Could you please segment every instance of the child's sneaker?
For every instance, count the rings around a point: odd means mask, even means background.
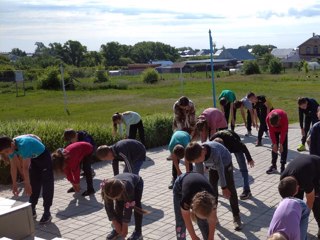
[[[243,200],[249,199],[252,195],[250,190],[244,190],[240,196],[240,199]]]
[[[244,135],[247,137],[252,136],[252,135],[251,131],[249,131]]]
[[[271,166],[266,172],[268,174],[273,174],[277,172],[277,168],[275,166]]]
[[[66,193],[71,193],[75,192],[74,188],[72,187],[66,191],[68,192]]]
[[[93,189],[89,189],[85,191],[82,193],[82,196],[88,196],[94,194],[95,194],[95,190]]]
[[[143,240],[143,238],[142,234],[135,231],[134,231],[130,237],[126,239],[129,240]]]
[[[241,221],[240,216],[235,216],[233,219],[234,228],[236,231],[240,231],[242,229],[242,225]]]
[[[301,152],[302,151],[306,151],[306,149],[304,144],[300,144],[297,149],[297,151]]]
[[[42,217],[39,222],[39,224],[45,224],[51,222],[52,218],[51,214],[49,213],[44,213]]]
[[[108,234],[106,239],[109,240],[113,240],[117,239],[119,235],[114,228],[111,232],[111,233]]]

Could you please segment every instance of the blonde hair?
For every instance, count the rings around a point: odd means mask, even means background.
[[[202,191],[195,194],[193,198],[192,197],[191,210],[192,210],[191,215],[192,220],[196,222],[197,217],[196,219],[197,214],[203,216],[207,218],[209,218],[210,214],[211,214],[212,210],[215,210],[217,206],[216,199],[211,194],[206,191]]]
[[[275,232],[277,233],[274,233],[267,238],[267,240],[288,240],[284,235],[279,232]]]

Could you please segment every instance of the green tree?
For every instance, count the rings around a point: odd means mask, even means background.
[[[131,59],[136,62],[139,63],[146,63],[150,61],[151,60],[169,60],[174,61],[179,58],[178,50],[176,48],[169,46],[171,45],[164,44],[160,42],[139,42],[132,47],[131,55]]]
[[[22,57],[27,56],[26,52],[21,50],[18,48],[13,48],[10,53],[16,56]]]
[[[34,55],[46,55],[48,52],[48,48],[41,42],[36,42],[35,45],[37,46],[35,50]]]
[[[105,64],[105,66],[114,66],[119,65],[119,60],[121,56],[122,52],[122,45],[117,42],[113,42],[115,41],[104,44],[106,45],[101,45],[101,52],[104,58]]]
[[[244,73],[247,75],[255,74],[259,74],[261,73],[260,70],[259,66],[256,60],[252,61],[253,60],[249,61],[244,61],[243,68]]]
[[[88,51],[84,56],[84,60],[82,61],[81,66],[83,66],[92,67],[101,65],[103,60],[103,57],[101,53],[96,51]]]
[[[9,58],[3,55],[0,55],[0,65],[10,65],[10,61]]]
[[[280,74],[282,69],[282,64],[280,60],[276,58],[274,58],[270,60],[269,65],[269,70],[271,74]]]
[[[71,40],[68,40],[63,46],[64,51],[66,55],[65,59],[65,63],[74,65],[75,66],[80,67],[81,63],[84,59],[84,55],[85,55],[87,51],[87,47],[82,45],[80,42]]]

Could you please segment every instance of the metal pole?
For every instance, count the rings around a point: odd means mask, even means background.
[[[212,86],[213,102],[213,106],[216,107],[216,94],[214,78],[214,72],[213,55],[213,46],[211,34],[211,30],[209,28],[209,36],[210,48],[211,64],[211,70]]]
[[[184,95],[184,83],[182,73],[182,67],[180,67],[180,73],[179,77],[181,84],[181,95]]]
[[[70,113],[68,109],[67,108],[67,97],[65,88],[64,75],[64,71],[63,66],[61,63],[60,65],[61,78],[62,82],[62,88],[64,95],[64,105],[65,111],[69,116],[70,114]]]

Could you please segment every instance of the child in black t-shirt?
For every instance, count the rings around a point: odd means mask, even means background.
[[[213,239],[215,230],[216,220],[216,205],[217,207],[216,199],[213,195],[213,189],[207,178],[201,174],[192,172],[190,173],[185,173],[181,175],[176,179],[173,190],[174,197],[174,207],[176,222],[176,235],[178,240],[186,240],[186,229],[187,229],[192,239],[199,239],[196,235],[194,228],[191,221],[192,220],[196,221],[204,239]]]
[[[97,157],[101,160],[105,160],[112,161],[112,165],[114,174],[115,175],[119,174],[119,161],[123,161],[125,163],[125,167],[124,172],[128,172],[133,173],[138,175],[142,165],[146,158],[146,150],[144,146],[141,142],[134,139],[125,139],[117,142],[113,145],[109,146],[105,145],[99,146],[97,150]]]
[[[123,173],[117,175],[113,178],[104,180],[101,184],[101,193],[105,204],[105,208],[109,219],[112,223],[114,228],[110,234],[108,234],[107,239],[115,239],[119,237],[125,238],[128,233],[128,225],[130,222],[133,209],[134,211],[135,225],[135,229],[131,236],[126,240],[142,240],[142,224],[143,214],[148,213],[141,208],[141,201],[144,183],[141,177],[135,174],[129,173]]]
[[[258,139],[256,143],[256,147],[262,146],[262,138],[264,131],[267,137],[268,135],[268,129],[266,121],[266,118],[270,111],[273,110],[273,106],[271,102],[263,95],[256,96],[253,92],[251,92],[247,94],[247,98],[253,103],[254,115],[255,121],[257,124],[257,119],[255,118],[259,118],[260,125],[259,126],[258,135]]]

